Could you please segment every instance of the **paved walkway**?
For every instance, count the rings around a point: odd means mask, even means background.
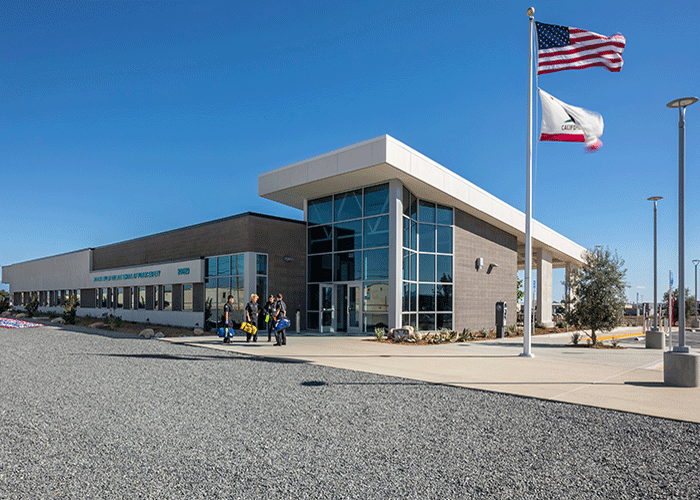
[[[323,336],[311,334],[288,334],[288,346],[276,347],[267,342],[246,343],[244,337],[234,336],[232,344],[225,344],[216,336],[167,338],[161,340],[250,355],[288,360],[469,388],[605,408],[700,423],[700,388],[677,388],[665,386],[663,382],[663,351],[645,348],[644,337],[638,328],[620,328],[614,332],[616,337],[626,337],[625,349],[592,349],[567,346],[570,342],[570,334],[559,334],[533,337],[532,348],[533,358],[522,358],[522,338],[492,340],[424,346],[374,342],[370,337]]]

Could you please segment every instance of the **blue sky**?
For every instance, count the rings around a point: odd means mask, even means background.
[[[525,207],[528,41],[527,3],[374,1],[220,2],[0,2],[0,148],[5,232],[0,245],[0,265],[112,243],[249,211],[301,219],[301,212],[257,197],[258,174],[387,133],[524,212]],[[585,247],[608,246],[626,261],[630,298],[652,298],[652,194],[665,197],[659,203],[659,297],[668,284],[668,271],[678,269],[678,113],[664,105],[677,97],[700,94],[700,5],[696,2],[535,2],[537,21],[581,28],[607,35],[621,32],[627,39],[622,72],[614,74],[599,68],[542,75],[538,85],[564,102],[599,112],[605,119],[602,150],[586,155],[581,144],[538,143],[533,217]],[[686,286],[694,290],[692,259],[700,257],[700,107],[688,107],[686,137]],[[562,297],[562,286],[555,285],[554,299]]]

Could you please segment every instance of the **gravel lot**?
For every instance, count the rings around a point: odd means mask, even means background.
[[[21,330],[0,330],[0,499],[79,498],[307,498],[311,499],[464,498],[700,498],[700,425],[451,387],[298,363],[287,363],[92,330],[44,327]]]

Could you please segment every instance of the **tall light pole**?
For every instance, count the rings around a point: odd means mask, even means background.
[[[678,278],[679,294],[678,304],[679,312],[679,346],[674,346],[673,351],[687,353],[691,351],[686,344],[685,333],[685,295],[684,272],[684,195],[685,155],[685,121],[684,117],[686,107],[699,101],[697,97],[684,97],[672,101],[667,104],[667,108],[678,108],[679,112],[679,200],[679,243],[678,248],[679,274]]]
[[[654,205],[654,228],[653,232],[654,248],[654,289],[653,293],[654,299],[654,319],[652,331],[657,332],[659,331],[658,326],[657,289],[657,205],[657,201],[664,198],[660,196],[653,196],[648,198],[648,201],[653,201]]]
[[[697,268],[699,263],[700,265],[700,260],[696,260],[698,259],[692,261],[695,267],[695,290],[694,301],[695,318],[691,324],[692,328],[696,328],[700,327],[700,323],[698,320],[697,296]]]

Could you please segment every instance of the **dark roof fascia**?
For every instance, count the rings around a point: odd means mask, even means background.
[[[157,236],[161,236],[187,230],[236,219],[246,217],[255,217],[307,225],[305,221],[264,214],[253,212],[246,212],[239,214],[188,226],[136,238],[122,241],[100,246],[95,248],[100,249],[132,242],[134,242]]]

